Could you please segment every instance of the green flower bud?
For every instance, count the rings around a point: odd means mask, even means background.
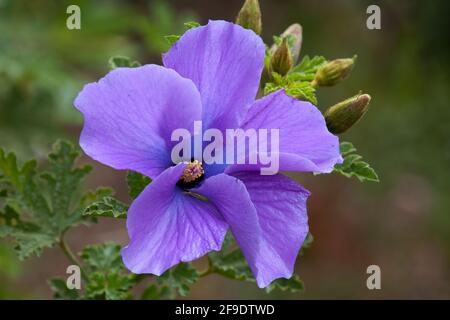
[[[281,38],[287,38],[288,40],[288,45],[292,55],[294,65],[298,60],[302,43],[303,42],[302,29],[301,25],[297,23],[290,25],[281,35]],[[271,46],[270,52],[273,54],[276,50],[279,47],[275,44]]]
[[[332,86],[346,79],[350,74],[353,68],[356,61],[357,56],[356,55],[352,58],[340,59],[333,60],[327,63],[318,70],[312,83],[312,85],[316,87],[321,86]]]
[[[330,132],[334,134],[340,134],[346,131],[361,119],[368,110],[368,106],[371,99],[370,95],[366,94],[358,94],[329,108],[324,114],[327,126]]]
[[[288,73],[293,66],[293,58],[287,42],[287,38],[283,38],[282,42],[273,54],[270,60],[270,70],[278,73],[283,76]]]
[[[261,12],[258,0],[246,0],[244,4],[238,14],[236,21],[236,23],[240,25],[245,28],[253,30],[257,34],[261,34],[262,28],[261,16]]]

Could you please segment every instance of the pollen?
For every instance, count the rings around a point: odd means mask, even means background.
[[[184,183],[191,183],[197,180],[203,176],[204,172],[201,162],[197,160],[193,160],[186,166],[182,175],[179,180]]]

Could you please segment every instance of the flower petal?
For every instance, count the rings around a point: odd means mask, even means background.
[[[310,193],[290,179],[281,175],[271,176],[262,176],[252,172],[235,173],[235,177],[224,174],[219,174],[206,179],[201,186],[193,191],[206,196],[216,207],[230,226],[231,230],[245,257],[255,277],[259,287],[264,287],[268,285],[275,279],[282,277],[288,278],[292,276],[295,260],[299,250],[308,232],[306,209],[306,200]]]
[[[222,215],[227,223],[230,225],[231,231],[236,241],[239,245],[253,273],[258,274],[257,258],[259,254],[261,235],[261,229],[259,225],[256,210],[244,185],[241,181],[234,177],[222,173],[211,177],[207,179],[197,188],[191,190],[208,198]]]
[[[172,164],[171,157],[171,148],[177,142],[171,142],[170,138],[173,130],[177,128],[185,128],[192,132],[194,120],[201,120],[201,102],[199,93],[191,80],[183,78],[172,70],[155,65],[148,65],[138,68],[119,68],[112,71],[99,81],[85,86],[74,102],[75,107],[84,114],[85,124],[80,139],[80,144],[86,154],[98,161],[117,169],[130,169],[154,178]]]
[[[290,171],[309,171],[326,173],[331,172],[335,164],[343,162],[340,154],[338,138],[328,131],[323,115],[315,106],[308,102],[298,100],[287,95],[282,89],[256,101],[250,108],[241,126],[242,129],[279,129],[279,170]],[[227,168],[227,173],[245,170],[254,170],[262,166],[258,165],[233,165]],[[268,151],[271,151],[270,146],[270,138],[268,138]]]
[[[210,21],[207,25],[188,30],[163,57],[164,66],[175,69],[182,76],[190,79],[194,82],[201,94],[203,109],[203,129],[214,128],[221,130],[228,128],[236,128],[245,114],[246,108],[254,101],[259,85],[260,78],[264,63],[265,46],[261,38],[253,32],[235,24],[223,21]]]
[[[159,175],[139,196],[132,204],[128,212],[127,227],[131,242],[122,251],[122,258],[128,269],[135,273],[148,273],[160,275],[169,268],[180,262],[191,261],[200,257],[212,250],[220,249],[228,227],[226,223],[217,212],[214,205],[185,194],[176,184],[186,165],[181,162],[178,166],[169,168]]]
[[[309,230],[306,203],[310,193],[294,181],[282,175],[263,176],[255,172],[238,172],[233,175],[244,183],[252,202],[256,208],[258,219],[262,232],[261,253],[265,256],[262,258],[272,263],[260,264],[257,281],[260,286],[264,287],[268,285],[275,279],[283,277],[290,278],[293,273],[296,258]]]

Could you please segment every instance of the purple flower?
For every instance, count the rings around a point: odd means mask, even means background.
[[[202,120],[203,129],[216,128],[222,131],[232,128],[279,129],[280,140],[279,153],[280,171],[330,172],[336,163],[341,161],[338,138],[327,131],[323,116],[317,108],[310,103],[296,100],[279,91],[255,101],[264,62],[265,46],[256,34],[237,25],[222,21],[210,21],[208,25],[188,30],[163,58],[164,66],[148,65],[137,68],[117,68],[97,82],[86,85],[75,101],[75,107],[84,114],[85,123],[80,140],[81,147],[91,158],[117,169],[134,170],[154,179],[132,204],[128,212],[127,227],[131,242],[122,251],[123,262],[133,273],[150,273],[158,275],[178,263],[194,260],[213,250],[219,250],[229,227],[246,258],[259,286],[265,287],[278,277],[291,277],[298,252],[308,232],[306,205],[309,192],[292,180],[282,175],[260,175],[259,165],[202,165],[198,162],[173,164],[171,160],[171,150],[175,143],[170,138],[174,129],[184,128],[192,132],[194,121]],[[208,202],[193,196],[192,192],[206,197]]]

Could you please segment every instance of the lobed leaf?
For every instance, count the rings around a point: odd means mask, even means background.
[[[322,56],[315,56],[311,59],[307,54],[301,61],[298,65],[297,65],[290,71],[288,76],[291,77],[291,80],[302,81],[311,81],[314,79],[315,75],[320,67],[324,65],[328,61]]]
[[[156,281],[163,287],[165,286],[171,289],[172,291],[170,298],[175,298],[177,292],[182,296],[188,295],[190,290],[190,286],[198,280],[199,276],[198,272],[191,264],[187,263],[181,263],[167,271],[161,276]]]
[[[177,35],[171,34],[173,35],[167,35],[164,37],[166,40],[171,46],[178,41],[181,37],[181,35]],[[199,27],[201,25],[197,22],[192,21],[184,23],[185,32],[186,31],[193,28]]]
[[[126,218],[127,214],[128,206],[121,202],[115,198],[110,196],[106,196],[100,200],[93,203],[88,206],[83,213],[83,215],[88,216],[103,217]]]
[[[83,249],[80,255],[87,271],[85,299],[99,299],[114,300],[131,299],[132,295],[129,290],[134,287],[138,281],[137,276],[128,272],[124,266],[120,254],[121,246],[114,243],[109,242],[98,245],[88,246]]]
[[[52,247],[59,242],[63,233],[70,227],[82,223],[86,223],[93,220],[89,217],[83,217],[84,206],[97,198],[91,194],[87,197],[81,193],[81,185],[85,177],[91,170],[90,166],[75,167],[74,163],[79,153],[70,142],[58,141],[53,147],[53,151],[49,154],[47,168],[43,171],[38,171],[36,160],[29,160],[20,167],[15,156],[12,152],[7,154],[0,148],[0,190],[2,190],[3,199],[0,203],[0,236],[10,236],[15,243],[15,248],[20,258],[24,259],[32,255],[40,255],[45,248]]]
[[[341,150],[341,153],[344,158],[344,163],[335,165],[333,172],[341,174],[349,178],[356,177],[360,182],[368,181],[379,182],[379,178],[377,174],[374,169],[370,167],[368,163],[362,160],[362,156],[355,154],[356,148],[349,142],[342,142],[340,146]]]
[[[141,300],[151,300],[168,299],[172,298],[172,290],[167,286],[159,286],[156,284],[152,284],[146,288],[143,292],[141,296]]]
[[[75,289],[70,289],[67,287],[66,280],[62,278],[52,278],[48,280],[48,282],[50,288],[53,292],[53,296],[55,299],[64,300],[75,300],[80,298],[79,293],[79,291]]]
[[[111,69],[115,69],[120,67],[124,67],[131,68],[142,66],[141,65],[138,61],[132,61],[129,57],[123,56],[114,56],[110,58],[108,62]]]
[[[302,280],[300,279],[298,275],[294,274],[291,278],[287,279],[283,278],[278,279],[274,281],[268,286],[265,289],[268,294],[274,290],[288,291],[292,293],[304,291],[304,284]]]
[[[148,177],[136,172],[130,171],[129,170],[127,176],[128,192],[131,198],[135,199],[145,188],[152,180]]]

